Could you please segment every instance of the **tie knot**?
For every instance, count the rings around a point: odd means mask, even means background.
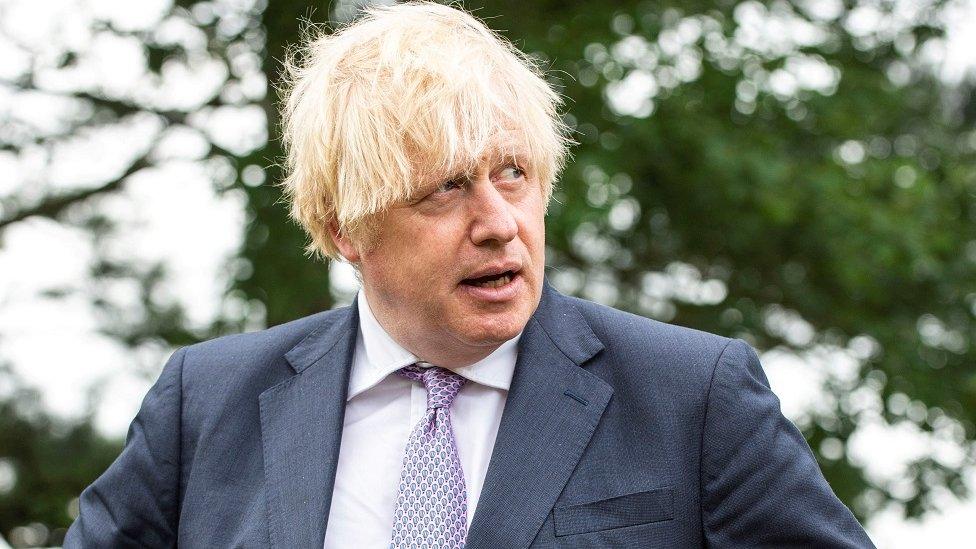
[[[427,406],[428,410],[435,408],[449,408],[460,389],[465,382],[465,378],[447,369],[436,366],[424,367],[414,364],[401,369],[397,372],[404,377],[416,381],[422,381],[427,391]]]

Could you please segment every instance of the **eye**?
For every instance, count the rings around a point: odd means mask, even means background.
[[[525,171],[515,165],[510,165],[502,169],[499,173],[498,178],[504,181],[513,181],[521,178],[525,176]]]
[[[433,191],[433,194],[440,194],[448,192],[452,190],[461,188],[465,185],[466,181],[462,178],[454,178],[456,179],[449,180],[442,183]]]

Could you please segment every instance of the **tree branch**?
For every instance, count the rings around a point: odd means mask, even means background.
[[[17,92],[39,92],[62,98],[71,99],[86,102],[97,108],[107,109],[120,118],[127,115],[143,112],[159,116],[171,124],[186,124],[186,116],[207,107],[217,107],[225,105],[220,98],[219,92],[212,95],[204,101],[189,109],[157,109],[149,105],[140,104],[127,98],[111,98],[101,95],[96,91],[81,90],[59,91],[54,91],[35,85],[31,74],[22,82],[17,82],[0,79],[0,83],[3,83]]]
[[[50,197],[34,206],[20,210],[9,216],[0,218],[0,233],[8,226],[33,216],[41,216],[54,219],[71,205],[97,195],[108,193],[119,189],[124,181],[132,175],[141,170],[152,166],[149,161],[149,153],[148,152],[133,163],[119,176],[97,187],[82,190]],[[211,153],[205,158],[225,157],[232,159],[239,157],[228,151],[210,142]]]
[[[118,177],[105,183],[101,186],[63,194],[51,197],[42,201],[37,205],[17,211],[12,215],[0,219],[0,231],[4,230],[7,226],[33,216],[41,216],[51,218],[55,218],[71,205],[96,195],[104,194],[118,189],[127,178],[142,169],[150,166],[147,157],[143,156],[137,160]]]

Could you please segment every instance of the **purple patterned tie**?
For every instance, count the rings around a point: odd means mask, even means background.
[[[400,375],[415,381],[422,381],[427,391],[427,410],[425,416],[412,431],[407,444],[397,499],[391,548],[446,548],[459,549],[464,546],[467,518],[465,481],[457,450],[450,419],[450,405],[466,380],[461,376],[441,367],[424,367],[412,365],[397,371]]]

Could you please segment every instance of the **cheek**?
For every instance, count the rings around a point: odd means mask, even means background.
[[[545,235],[545,230],[544,209],[541,197],[533,197],[520,208],[524,230],[524,239],[526,244],[534,249],[530,250],[534,253],[538,253],[544,245]]]
[[[419,258],[423,257],[432,270],[434,265],[442,268],[456,264],[463,250],[463,245],[467,238],[464,221],[451,217],[428,220],[422,227],[412,230],[409,236],[405,236],[402,240],[404,246],[408,249],[410,254]]]

